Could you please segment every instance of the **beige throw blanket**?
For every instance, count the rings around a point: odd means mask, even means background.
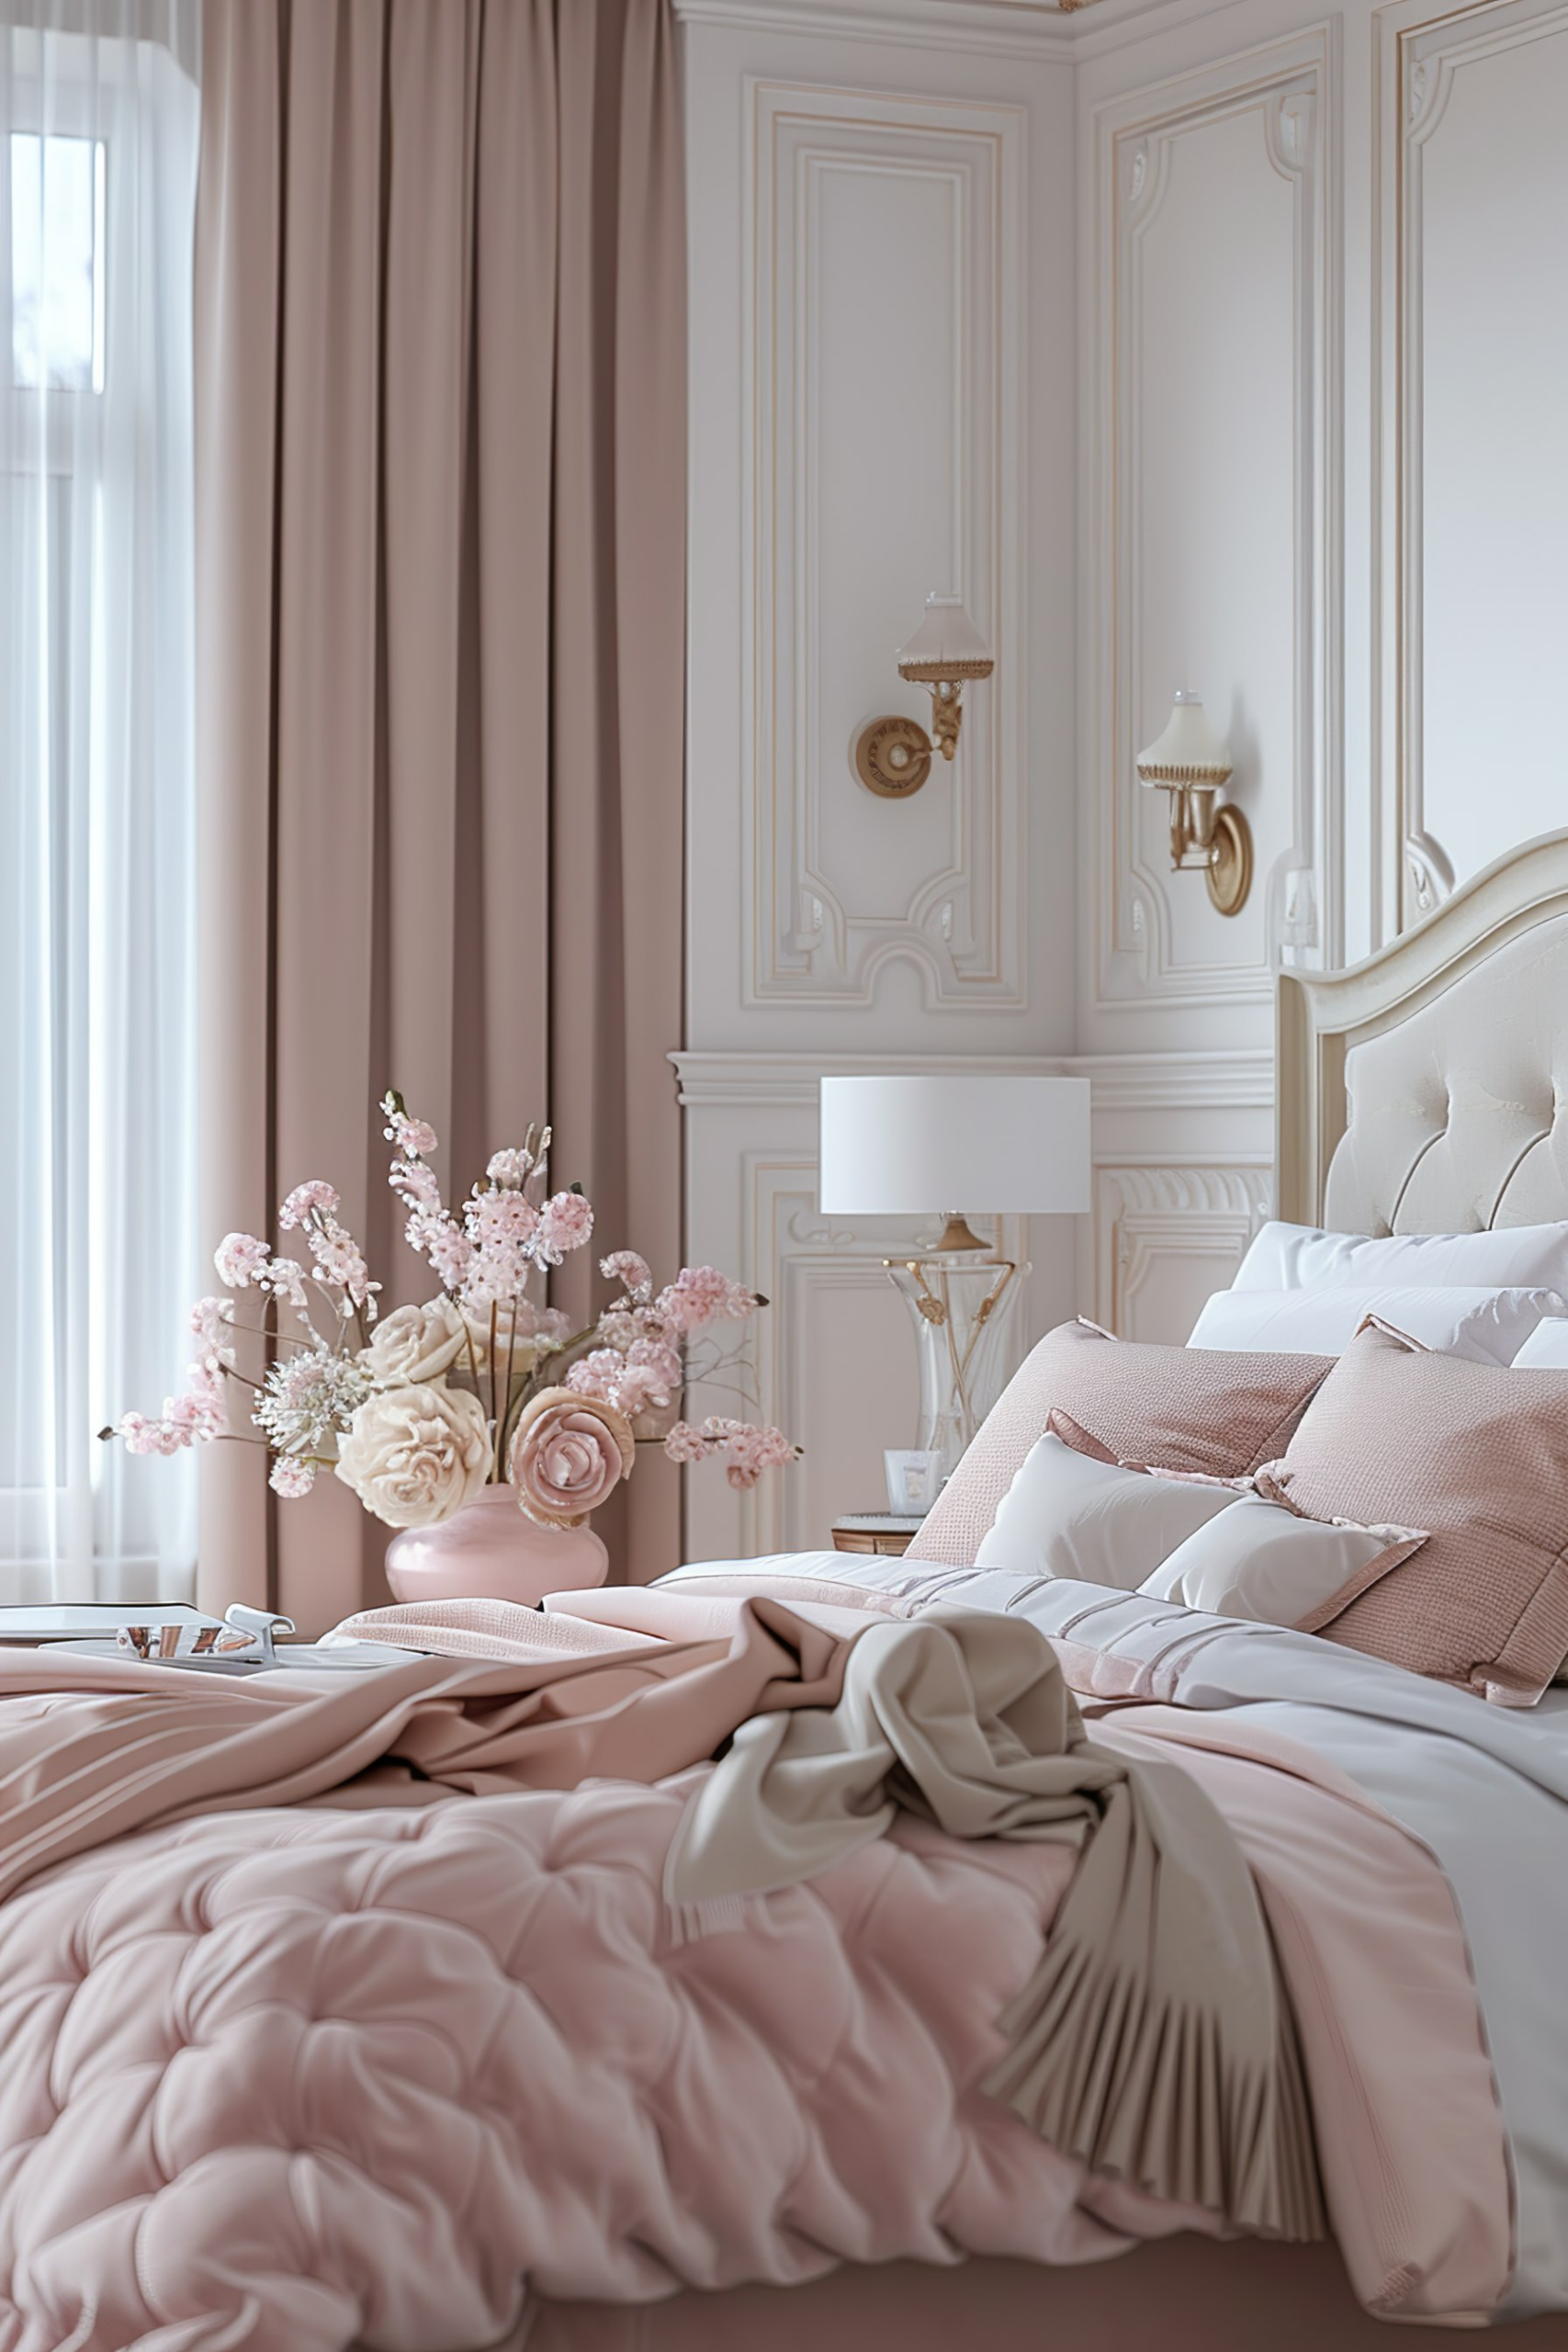
[[[1322,2235],[1324,2219],[1300,2056],[1252,1876],[1233,1834],[1201,1789],[1179,1766],[1137,1765],[1089,1741],[1050,1645],[1021,1620],[932,1604],[917,1622],[877,1622],[852,1645],[838,1704],[748,1719],[688,1807],[668,1858],[665,1890],[675,1905],[705,1908],[815,1876],[886,1828],[899,1804],[957,1837],[1068,1840],[1084,1852],[1035,1973],[1000,2021],[1011,2046],[986,2084],[1056,2147],[1158,2194],[1224,2212],[1252,2229],[1297,2239]]]
[[[282,1672],[237,1680],[49,1651],[0,1653],[0,1895],[45,1866],[129,1831],[204,1812],[354,1796],[363,1775],[391,1760],[457,1793],[574,1787],[588,1778],[660,1781],[728,1747],[684,1814],[667,1860],[667,1894],[686,1912],[814,1876],[885,1829],[901,1804],[958,1837],[1067,1840],[1084,1854],[1034,1973],[1000,2022],[1010,2047],[987,2086],[1059,2148],[1163,2197],[1219,2211],[1247,2228],[1298,2238],[1324,2228],[1301,2072],[1265,1927],[1246,1864],[1222,1819],[1179,1768],[1130,1762],[1089,1743],[1049,1644],[1022,1620],[942,1610],[908,1623],[794,1610],[761,1596],[716,1605],[642,1591],[630,1627],[591,1622],[478,1602],[370,1612],[350,1623],[355,1635],[446,1651],[377,1673],[319,1679]]]

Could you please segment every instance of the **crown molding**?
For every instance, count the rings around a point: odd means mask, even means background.
[[[1238,7],[1243,0],[1066,0],[1066,5],[1041,5],[1041,0],[853,0],[851,6],[837,0],[671,0],[678,20],[694,26],[803,34],[819,41],[826,40],[962,51],[978,56],[1034,60],[1088,61],[1205,17]]]
[[[960,1075],[967,1072],[1055,1075],[1069,1073],[1071,1065],[1066,1057],[1045,1057],[850,1053],[793,1051],[680,1051],[668,1056],[678,1074],[682,1107],[817,1106],[819,1080],[825,1075]]]
[[[676,16],[685,25],[806,34],[812,38],[960,51],[978,56],[1028,58],[1072,49],[1076,18],[1093,0],[1068,0],[1068,6],[1043,6],[1036,0],[854,0],[847,6],[835,0],[672,0]]]
[[[1224,1049],[1073,1056],[1062,1062],[1064,1072],[1089,1079],[1094,1106],[1100,1110],[1236,1109],[1272,1109],[1275,1093],[1273,1052],[1268,1049]]]

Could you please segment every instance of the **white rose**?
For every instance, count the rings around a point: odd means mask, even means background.
[[[340,1445],[336,1471],[372,1514],[394,1528],[430,1526],[446,1520],[481,1492],[492,1464],[487,1417],[475,1396],[429,1382],[378,1391],[359,1406]]]
[[[380,1385],[426,1381],[446,1371],[466,1345],[465,1326],[457,1306],[443,1294],[427,1302],[398,1307],[380,1321],[369,1345],[360,1352],[360,1364]]]
[[[513,1382],[520,1384],[547,1348],[570,1335],[570,1320],[558,1310],[536,1307],[526,1297],[497,1301],[495,1307],[495,1371],[503,1383],[510,1367]],[[491,1308],[467,1306],[462,1313],[477,1369],[483,1374],[491,1370]],[[466,1346],[457,1370],[468,1370],[468,1357]]]

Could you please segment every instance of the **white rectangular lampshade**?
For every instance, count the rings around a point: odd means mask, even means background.
[[[1089,1082],[1081,1079],[1016,1074],[826,1077],[820,1081],[819,1207],[826,1214],[851,1216],[1081,1214],[1090,1207]]]

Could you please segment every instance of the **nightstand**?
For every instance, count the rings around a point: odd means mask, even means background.
[[[840,1552],[888,1556],[901,1556],[924,1521],[920,1515],[898,1515],[884,1512],[842,1514],[830,1530],[834,1549]]]

